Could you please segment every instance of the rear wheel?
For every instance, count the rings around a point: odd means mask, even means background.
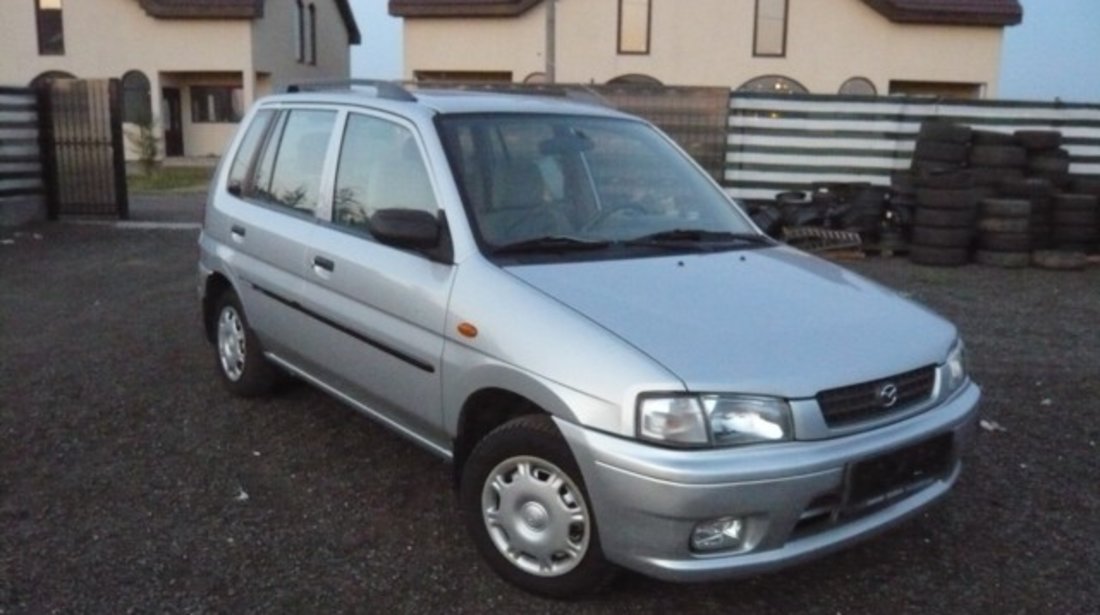
[[[606,585],[614,576],[614,567],[603,557],[594,516],[580,472],[566,444],[550,418],[544,415],[529,415],[509,421],[489,434],[477,445],[463,468],[460,489],[460,502],[465,521],[479,551],[499,576],[524,590],[549,597],[568,598],[590,593]]]
[[[216,314],[216,329],[215,350],[218,372],[225,387],[237,396],[248,397],[258,396],[270,392],[276,380],[276,370],[264,357],[260,343],[254,332],[249,327],[238,297],[235,292],[228,290],[222,294],[217,303]]]

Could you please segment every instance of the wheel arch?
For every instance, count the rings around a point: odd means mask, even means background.
[[[229,290],[234,290],[231,282],[224,274],[215,271],[206,277],[202,299],[202,319],[205,332],[208,342],[214,343],[216,334],[217,304],[222,294]]]

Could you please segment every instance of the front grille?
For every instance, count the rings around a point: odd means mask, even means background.
[[[879,417],[908,407],[925,400],[931,395],[935,380],[935,366],[928,366],[891,377],[829,390],[818,393],[816,399],[820,407],[827,425],[832,428],[844,426]],[[883,388],[892,384],[896,390],[896,401],[889,405],[882,395]]]

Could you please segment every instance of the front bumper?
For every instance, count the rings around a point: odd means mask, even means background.
[[[980,389],[970,382],[949,400],[929,410],[896,423],[840,438],[738,448],[684,451],[660,448],[590,430],[566,421],[557,421],[580,466],[597,519],[602,547],[608,560],[653,577],[676,581],[707,581],[757,574],[812,559],[874,535],[914,515],[945,495],[956,481],[961,468],[960,453],[967,448],[975,432]],[[853,464],[945,434],[954,442],[945,473],[858,515],[821,517],[817,510],[844,491],[846,473]],[[690,550],[690,532],[698,522],[728,516],[745,518],[745,543],[740,550],[706,554]]]

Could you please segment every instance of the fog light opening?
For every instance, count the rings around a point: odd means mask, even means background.
[[[696,525],[691,536],[691,546],[694,551],[707,552],[738,549],[744,544],[744,537],[745,523],[742,517],[724,517],[717,519],[705,521]]]

